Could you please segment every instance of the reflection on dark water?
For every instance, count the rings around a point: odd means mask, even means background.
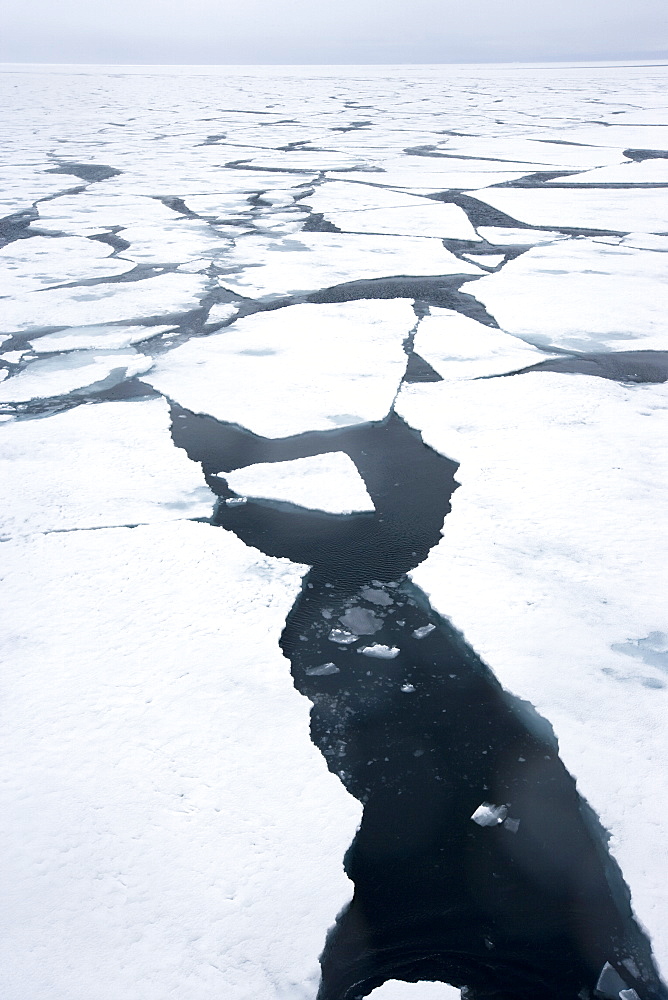
[[[319,1000],[355,1000],[389,979],[444,981],[463,988],[471,1000],[585,1000],[596,997],[649,1000],[668,997],[654,967],[649,944],[632,917],[628,888],[607,850],[605,833],[560,761],[552,728],[529,705],[505,692],[479,657],[405,576],[437,541],[455,487],[456,464],[432,451],[394,413],[381,423],[273,441],[173,407],[173,440],[203,465],[208,481],[222,496],[213,519],[265,553],[312,565],[289,617],[280,644],[291,663],[295,686],[312,701],[311,733],[329,768],[364,805],[362,824],[344,861],[355,888],[353,901],[339,917],[324,946]],[[232,495],[214,474],[254,462],[279,461],[332,450],[347,451],[359,469],[377,510],[371,513],[339,517],[261,500],[230,507],[223,500]]]

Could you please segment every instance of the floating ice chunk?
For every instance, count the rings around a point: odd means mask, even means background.
[[[346,629],[337,628],[333,628],[328,635],[329,640],[341,645],[349,645],[354,643],[360,639],[358,635],[352,633]]]
[[[632,988],[624,989],[619,992],[619,996],[620,1000],[640,1000],[638,993]]]
[[[120,349],[164,333],[175,328],[169,325],[155,326],[135,326],[95,325],[97,326],[72,327],[34,339],[32,343],[33,349],[39,353],[83,349],[102,348],[110,350]]]
[[[625,232],[636,231],[663,233],[668,229],[668,202],[662,189],[635,189],[631,197],[624,189],[562,189],[543,186],[539,188],[491,188],[469,192],[474,197],[518,220],[532,225],[565,227],[579,229],[601,229]]]
[[[621,991],[628,991],[628,985],[610,963],[606,962],[602,969],[595,987],[596,992],[600,994],[608,1000],[617,1000],[621,995]]]
[[[237,496],[239,497],[226,498],[224,503],[228,506],[238,506],[243,505],[247,503],[247,497],[241,496]]]
[[[668,308],[668,296],[665,283],[665,258],[660,254],[618,245],[613,246],[587,239],[575,239],[567,242],[531,249],[496,273],[485,276],[475,283],[474,296],[484,304],[504,330],[535,344],[586,351],[622,349],[665,349],[665,315]]]
[[[80,236],[98,234],[103,230],[118,227],[136,227],[174,222],[174,212],[154,197],[125,193],[115,193],[115,184],[107,182],[103,185],[97,185],[84,192],[62,196],[50,201],[40,202],[38,228],[67,233],[75,233]]]
[[[302,304],[245,317],[221,333],[191,341],[161,357],[148,381],[184,406],[243,426],[259,434],[274,438],[316,429],[323,430],[383,418],[390,408],[406,364],[402,343],[416,319],[408,299],[351,302],[329,305]]]
[[[383,590],[372,588],[365,588],[360,592],[360,596],[365,600],[373,604],[381,606],[389,606],[393,604],[393,599]]]
[[[436,626],[431,623],[423,626],[416,629],[412,632],[413,637],[417,639],[421,639],[425,637],[435,630]]]
[[[217,258],[226,245],[220,241],[219,234],[205,222],[177,216],[173,213],[173,221],[163,221],[159,225],[143,226],[129,226],[121,230],[120,237],[130,243],[130,247],[123,251],[122,257],[136,262],[156,264],[184,264],[202,258],[202,268],[208,266],[213,258]]]
[[[21,350],[17,351],[13,351],[0,355],[0,360],[13,364],[19,363],[25,352]]]
[[[505,254],[498,255],[494,254],[463,254],[464,257],[474,263],[482,266],[495,267],[504,262],[506,258]]]
[[[339,620],[344,627],[354,632],[358,635],[366,635],[373,634],[381,629],[384,622],[371,611],[360,607],[355,607],[350,609],[343,615],[339,617]]]
[[[369,1000],[458,1000],[461,996],[460,990],[446,983],[423,981],[412,983],[395,980],[389,980],[381,986],[372,991],[369,995]]]
[[[368,280],[392,276],[423,276],[470,273],[481,274],[480,269],[459,259],[445,249],[440,239],[309,232],[281,240],[264,236],[247,236],[225,255],[225,263],[231,267],[245,268],[241,273],[225,275],[220,281],[224,286],[246,296],[278,297],[321,289],[350,281]]]
[[[190,310],[197,307],[206,287],[206,279],[198,275],[167,273],[154,277],[132,282],[116,283],[70,288],[56,288],[33,292],[19,298],[8,298],[3,301],[3,323],[6,330],[23,331],[60,326],[66,327],[85,326],[165,316]]]
[[[209,312],[206,322],[207,326],[224,322],[232,318],[238,311],[238,303],[220,303],[212,306]]]
[[[518,338],[498,329],[483,324],[452,310],[432,307],[429,315],[421,321],[414,339],[414,350],[446,380],[478,378],[484,376],[505,373],[535,364],[546,359],[550,355],[524,343]]]
[[[374,506],[367,492],[363,481],[352,460],[344,452],[329,452],[324,454],[283,462],[258,464],[222,474],[231,489],[249,496],[286,501],[309,508],[335,513],[350,513],[356,511],[374,510]]]
[[[495,805],[484,801],[474,812],[470,818],[477,824],[482,827],[490,827],[502,824],[508,813],[508,805]]]
[[[570,184],[621,184],[628,185],[652,183],[661,184],[668,184],[668,160],[656,158],[638,162],[629,162],[612,166],[603,167],[564,177],[548,180],[546,185],[553,186],[566,182]],[[635,191],[631,197],[635,197]]]
[[[328,676],[336,674],[340,672],[340,670],[332,661],[319,666],[307,668],[305,672],[309,676]]]
[[[404,693],[414,693],[416,689],[414,685],[410,683],[405,683],[401,685],[401,691]],[[421,755],[421,753],[416,752],[415,756]]]
[[[6,380],[0,391],[0,402],[18,402],[63,395],[80,389],[92,387],[101,382],[106,388],[125,379],[148,371],[153,363],[151,359],[130,349],[126,351],[83,351],[31,362],[19,373]]]
[[[382,659],[392,659],[398,656],[400,651],[399,647],[392,647],[385,645],[375,643],[369,646],[363,647],[358,651],[365,655],[371,657]]]
[[[512,833],[516,833],[518,831],[520,824],[520,820],[518,819],[508,817],[503,821],[503,825],[505,829]]]
[[[41,419],[17,421],[3,425],[0,434],[0,504],[3,510],[4,530],[12,535],[153,522],[210,516],[215,497],[203,482],[200,469],[172,444],[169,429],[169,407],[163,399],[107,403],[79,407]]]
[[[53,236],[49,237],[36,236],[9,243],[0,249],[0,296],[18,296],[55,285],[91,278],[101,278],[122,274],[132,269],[133,263],[125,259],[110,256],[113,252],[112,248],[100,242],[78,237]]]

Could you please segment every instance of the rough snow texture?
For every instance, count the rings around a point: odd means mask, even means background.
[[[284,462],[258,464],[222,474],[230,488],[236,492],[248,496],[287,501],[306,507],[341,514],[375,509],[364,484],[352,460],[343,452],[333,452]]]
[[[0,493],[3,512],[3,534],[12,536],[48,531],[62,531],[210,516],[215,498],[203,482],[200,471],[170,441],[168,407],[163,399],[80,406],[55,416],[5,424],[0,435]]]
[[[409,300],[363,301],[332,305],[303,304],[242,318],[221,333],[199,340],[192,340],[164,356],[145,380],[187,408],[239,424],[263,436],[280,437],[315,429],[324,430],[382,418],[390,408],[405,368],[406,360],[402,345],[416,321]]]
[[[431,446],[459,460],[458,487],[443,530],[443,540],[412,575],[438,609],[451,618],[508,689],[531,702],[554,725],[565,766],[578,777],[579,787],[612,835],[611,847],[630,885],[636,914],[653,937],[657,959],[666,967],[668,951],[661,927],[668,903],[665,879],[657,880],[658,859],[665,857],[665,824],[655,804],[668,796],[665,720],[668,674],[654,657],[657,631],[667,632],[664,596],[668,548],[662,527],[668,516],[668,496],[665,457],[668,447],[668,410],[665,386],[625,386],[585,376],[531,373],[514,378],[404,387],[397,409]],[[654,633],[654,643],[640,645]]]
[[[280,630],[299,588],[304,567],[262,557],[229,534],[203,524],[182,523],[32,537],[5,544],[2,641],[6,692],[2,744],[5,777],[1,787],[3,826],[2,991],[4,996],[157,1000],[169,995],[208,1000],[215,995],[237,998],[313,1000],[319,976],[318,957],[327,930],[352,891],[340,860],[358,823],[359,807],[330,772],[309,739],[308,702],[297,694],[277,644]]]
[[[447,984],[430,982],[408,983],[395,980],[389,980],[382,986],[372,991],[369,995],[370,1000],[459,1000],[461,995],[460,990]]]

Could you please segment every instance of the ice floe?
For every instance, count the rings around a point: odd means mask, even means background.
[[[403,982],[396,980],[389,980],[382,986],[377,988],[369,994],[369,1000],[459,1000],[461,994],[459,989],[444,983],[423,981],[415,983]]]
[[[247,496],[279,500],[334,513],[350,513],[356,511],[373,510],[374,506],[366,490],[364,483],[351,459],[342,452],[331,452],[324,454],[282,462],[258,464],[223,474],[228,486],[236,492]]]
[[[665,317],[668,306],[668,293],[664,282],[665,264],[663,256],[651,251],[579,238],[544,247],[535,247],[509,263],[499,272],[486,276],[469,287],[503,329],[532,343],[586,351],[624,349],[650,350],[665,348]]]
[[[438,372],[444,380],[475,378],[507,372],[538,363],[546,358],[545,353],[498,329],[484,325],[455,311],[433,307],[420,323],[414,339],[414,350]]]
[[[169,325],[147,326],[129,326],[108,324],[103,325],[72,327],[36,338],[32,342],[33,349],[39,353],[85,349],[102,348],[109,350],[117,350],[162,334],[175,328]]]
[[[110,256],[113,252],[112,248],[100,242],[79,237],[35,237],[19,240],[0,248],[0,296],[14,296],[60,284],[86,279],[109,277],[127,272],[135,266],[129,260]]]
[[[165,401],[158,399],[127,402],[110,402],[76,407],[63,413],[39,419],[13,421],[0,427],[0,450],[3,532],[13,536],[48,531],[63,531],[211,516],[215,498],[204,483],[200,469],[172,444],[169,429],[169,412]]]
[[[263,236],[247,236],[228,252],[224,259],[225,266],[238,269],[241,273],[227,274],[219,279],[225,287],[245,296],[275,298],[297,293],[310,292],[347,282],[397,276],[425,276],[447,274],[480,274],[481,270],[470,263],[462,261],[446,250],[440,240],[428,238],[304,232],[282,239]]]
[[[635,912],[654,940],[657,961],[668,968],[668,943],[664,931],[668,883],[657,875],[656,861],[668,837],[665,815],[655,809],[668,795],[665,730],[666,674],[661,668],[619,651],[619,646],[657,631],[667,632],[663,583],[668,556],[664,524],[668,507],[664,456],[668,451],[668,409],[664,386],[626,386],[585,376],[538,373],[499,379],[403,386],[396,406],[400,414],[422,433],[425,442],[460,462],[452,511],[445,520],[443,539],[412,576],[440,612],[446,614],[491,667],[503,685],[532,704],[554,726],[565,766],[577,777],[580,790],[612,834],[611,848],[630,886]]]
[[[259,434],[274,438],[311,430],[324,430],[382,418],[389,410],[407,362],[401,344],[416,321],[408,300],[361,301],[332,305],[301,304],[242,318],[220,333],[186,343],[161,357],[145,380],[188,409],[241,425]]]
[[[309,704],[296,691],[277,642],[288,611],[300,588],[304,567],[260,556],[221,528],[183,523],[33,537],[3,544],[3,572],[7,589],[0,640],[8,689],[2,751],[8,778],[2,784],[4,891],[11,905],[2,911],[3,975],[14,997],[54,994],[158,1000],[168,994],[204,1000],[218,993],[234,1000],[315,996],[319,975],[318,959],[328,929],[352,892],[341,861],[359,820],[361,808],[329,770],[309,737]]]
[[[623,232],[639,231],[651,233],[665,233],[668,228],[668,199],[663,189],[641,188],[634,190],[632,198],[626,190],[616,188],[580,189],[539,187],[541,188],[499,188],[470,191],[470,195],[521,222],[536,226],[553,226],[578,229],[593,229]]]
[[[123,379],[147,372],[153,364],[151,359],[130,348],[124,351],[104,350],[79,351],[29,362],[21,371],[7,379],[0,388],[0,403],[14,403],[65,395],[81,389],[94,387],[107,388]]]
[[[80,287],[51,289],[30,293],[22,297],[4,299],[2,306],[2,322],[6,331],[27,331],[60,326],[81,326],[137,320],[178,314],[197,308],[206,288],[206,279],[196,275],[167,273],[133,282],[106,283]]]

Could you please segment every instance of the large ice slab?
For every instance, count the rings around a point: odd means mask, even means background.
[[[104,284],[62,289],[52,289],[30,293],[20,298],[7,298],[2,305],[2,322],[5,331],[28,331],[57,326],[69,327],[111,323],[123,320],[136,320],[180,313],[196,308],[206,288],[206,279],[195,274],[166,273],[162,275],[133,282]]]
[[[145,380],[186,408],[244,426],[259,434],[273,438],[381,419],[388,413],[406,364],[402,343],[416,320],[408,299],[359,301],[333,305],[304,304],[256,314],[237,321],[221,333],[189,342],[162,356]]]
[[[384,233],[399,235],[475,240],[479,238],[462,209],[457,206],[365,184],[330,181],[314,189],[314,193],[305,197],[303,201],[343,231],[354,233]]]
[[[79,237],[35,237],[10,243],[0,249],[0,296],[20,295],[35,290],[84,279],[108,277],[125,273],[135,266],[129,260],[111,256],[112,248],[100,242]]]
[[[9,422],[0,426],[0,489],[4,534],[11,536],[47,531],[62,531],[210,516],[215,498],[203,482],[199,468],[171,443],[168,406],[163,399],[127,402],[110,402],[77,407],[60,414],[39,419]]]
[[[2,784],[2,854],[5,865],[1,956],[6,993],[19,1000],[44,996],[161,1000],[168,996],[207,1000],[216,994],[234,1000],[311,999],[317,991],[320,955],[328,928],[353,891],[341,862],[359,819],[360,805],[347,794],[309,739],[309,703],[296,692],[278,642],[287,612],[300,590],[303,567],[261,556],[221,529],[186,522],[36,537],[2,545],[6,593],[0,632],[7,694],[2,739],[6,778]]]
[[[374,506],[356,467],[348,455],[342,452],[331,452],[294,460],[272,463],[262,463],[221,474],[231,489],[240,494],[255,497],[285,501],[307,507],[334,513],[348,514],[356,511],[373,510]]]
[[[568,176],[547,181],[546,184],[555,185],[566,182],[570,184],[620,184],[624,185],[647,184],[668,184],[668,159],[654,158],[638,162],[629,162],[615,166],[603,167]]]
[[[484,277],[467,288],[481,301],[503,329],[532,343],[585,351],[633,349],[642,350],[666,349],[665,317],[668,306],[668,293],[665,282],[665,259],[661,253],[579,238],[532,249],[505,265],[501,271]]]
[[[169,325],[143,326],[109,324],[67,328],[54,333],[36,337],[32,343],[33,349],[38,353],[98,348],[117,350],[159,335],[175,328]]]
[[[550,188],[543,186],[539,188],[496,188],[467,192],[472,196],[524,223],[535,226],[554,226],[579,229],[596,229],[623,232],[641,231],[651,233],[662,233],[668,230],[668,200],[663,189],[641,188],[634,190],[632,197],[624,189],[592,189]]]
[[[626,386],[581,375],[534,373],[511,378],[403,387],[396,408],[430,445],[459,461],[452,513],[446,518],[442,541],[412,575],[441,612],[449,616],[508,689],[529,701],[554,725],[565,765],[577,778],[579,788],[612,834],[611,847],[630,886],[636,914],[652,936],[657,959],[668,969],[668,938],[664,917],[668,903],[668,871],[665,867],[668,816],[655,805],[668,796],[665,720],[668,677],[661,667],[625,654],[618,648],[668,630],[664,597],[668,544],[662,527],[668,513],[668,498],[665,456],[668,452],[668,411],[665,386]]]
[[[396,276],[426,276],[446,274],[479,274],[481,269],[459,259],[447,251],[440,240],[427,238],[303,232],[295,236],[281,239],[258,236],[245,236],[223,259],[228,267],[246,268],[239,273],[223,275],[220,280],[222,284],[240,294],[251,297],[281,297],[288,294],[311,292],[346,282]]]
[[[128,347],[125,351],[105,350],[75,351],[71,353],[29,362],[19,373],[5,380],[0,388],[0,403],[14,403],[65,395],[76,390],[92,387],[104,383],[105,388],[122,380],[146,372],[151,366],[153,360]]]
[[[487,326],[452,310],[431,308],[430,315],[421,320],[414,339],[414,350],[446,380],[476,378],[508,372],[546,360],[545,353],[529,346],[501,330]]]

